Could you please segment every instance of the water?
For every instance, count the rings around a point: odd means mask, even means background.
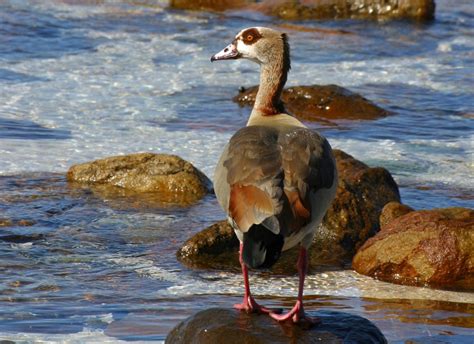
[[[159,208],[140,199],[110,198],[95,191],[68,186],[63,175],[70,165],[106,156],[144,151],[179,154],[211,176],[221,148],[234,131],[245,123],[250,109],[240,108],[230,100],[240,87],[258,83],[257,67],[243,60],[210,64],[209,57],[226,45],[241,28],[258,25],[279,26],[283,23],[259,15],[235,12],[225,16],[206,13],[172,11],[160,6],[142,6],[108,1],[103,5],[71,5],[66,1],[8,1],[0,2],[0,217],[12,220],[10,226],[0,228],[0,338],[23,342],[38,340],[72,342],[146,340],[161,341],[178,321],[209,306],[227,307],[240,299],[242,291],[240,275],[229,272],[191,270],[176,262],[175,251],[191,234],[224,217],[211,195],[191,208]],[[361,94],[395,114],[377,121],[342,122],[328,128],[314,123],[333,144],[372,166],[388,167],[400,186],[403,202],[418,209],[453,206],[474,207],[473,175],[474,167],[473,26],[474,6],[465,0],[452,7],[448,1],[437,1],[437,20],[429,25],[404,22],[381,23],[357,21],[307,22],[296,24],[351,32],[345,35],[287,30],[292,46],[293,65],[288,85],[336,83]],[[333,271],[309,277],[306,290],[309,309],[334,308],[361,315],[374,321],[392,343],[423,336],[472,342],[469,336],[474,326],[473,294],[397,286],[371,280],[350,271]],[[255,294],[265,299],[265,304],[290,306],[296,293],[295,277],[275,278],[282,288],[273,288],[266,277],[253,274],[251,280]]]

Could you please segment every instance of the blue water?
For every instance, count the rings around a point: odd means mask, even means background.
[[[238,300],[242,291],[239,274],[191,270],[176,262],[175,251],[190,235],[224,217],[211,195],[191,208],[160,208],[142,199],[112,198],[97,191],[68,186],[63,173],[73,164],[110,155],[147,151],[177,154],[189,160],[211,177],[221,148],[235,130],[244,125],[251,109],[241,108],[231,101],[239,87],[258,83],[258,68],[246,60],[210,64],[209,57],[226,45],[241,28],[258,25],[279,27],[283,22],[254,13],[233,12],[226,15],[168,10],[163,5],[143,6],[109,1],[101,5],[72,5],[59,1],[1,1],[0,5],[0,219],[8,218],[13,223],[0,229],[0,339],[66,341],[162,340],[177,322],[196,311],[213,306],[225,307]],[[417,209],[454,206],[474,207],[474,152],[473,29],[474,5],[469,1],[458,1],[454,7],[447,1],[437,1],[437,19],[431,23],[352,21],[293,22],[311,28],[341,29],[350,33],[345,35],[287,30],[292,48],[292,67],[288,85],[336,84],[356,91],[394,114],[376,121],[340,121],[337,125],[309,124],[323,132],[335,147],[340,148],[372,166],[386,166],[398,182],[404,202]],[[388,285],[359,276],[348,270],[309,277],[306,292],[313,308],[329,305],[362,315],[376,322],[391,341],[450,331],[458,335],[469,334],[467,325],[449,325],[452,317],[471,317],[474,295]],[[296,283],[293,277],[282,279],[285,287],[276,291],[263,276],[252,276],[256,294],[265,297],[267,303],[291,305]],[[409,315],[403,301],[384,310],[384,300],[395,298],[441,300],[417,305],[441,322],[421,323]],[[382,304],[375,314],[371,309],[372,297]],[[442,300],[457,307],[440,306]],[[32,221],[27,227],[20,220]]]

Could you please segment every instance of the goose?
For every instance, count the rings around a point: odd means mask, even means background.
[[[268,314],[277,321],[308,322],[315,325],[320,321],[305,314],[303,304],[303,291],[308,262],[308,249],[315,233],[335,195],[337,187],[337,172],[331,146],[323,136],[307,127],[293,116],[286,114],[280,98],[290,67],[290,51],[287,35],[271,28],[254,27],[241,30],[229,45],[211,57],[211,62],[244,58],[260,64],[260,83],[255,102],[246,126],[237,131],[226,145],[216,167],[214,177],[214,189],[218,202],[226,213],[228,220],[240,242],[239,256],[245,287],[243,302],[233,306],[242,311]],[[294,307],[285,314],[260,306],[251,295],[247,269],[268,269],[279,259],[281,252],[300,245],[297,265],[299,280],[297,300]]]

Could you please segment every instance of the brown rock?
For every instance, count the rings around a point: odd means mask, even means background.
[[[282,93],[282,99],[288,112],[301,119],[311,121],[327,122],[327,120],[371,120],[387,116],[389,113],[361,96],[341,87],[334,85],[314,85],[310,86],[298,86],[285,89]],[[232,99],[241,105],[253,105],[258,89],[258,85],[247,89],[241,88],[238,95]]]
[[[256,314],[249,314],[231,309],[212,308],[199,312],[180,323],[168,335],[164,343],[180,344],[191,343],[195,344],[222,343],[234,344],[241,343],[255,344],[272,343],[374,343],[387,343],[386,339],[378,328],[368,320],[359,316],[341,312],[327,311],[310,312],[310,316],[318,316],[322,323],[309,329],[304,327],[286,323],[280,324],[269,317]]]
[[[197,10],[203,10],[222,11],[241,8],[251,3],[256,2],[251,0],[170,0],[170,7],[178,9]]]
[[[123,156],[116,156],[72,166],[67,173],[68,182],[88,183],[103,186],[111,186],[138,193],[158,193],[161,201],[182,204],[194,203],[209,192],[211,183],[207,177],[190,163],[174,155],[142,153]],[[101,191],[108,196],[114,193],[101,187]]]
[[[389,19],[406,18],[418,20],[430,20],[434,18],[435,6],[434,0],[368,0],[364,1],[356,0],[348,0],[344,1],[336,0],[265,0],[261,1],[253,0],[170,0],[170,6],[179,9],[223,11],[233,9],[241,9],[256,10],[268,15],[290,20],[346,18],[371,19]]]
[[[353,0],[340,1],[336,0],[325,1],[317,0],[299,0],[295,1],[287,0],[266,0],[259,4],[256,8],[268,15],[274,16],[288,20],[342,18],[371,19],[389,19],[406,18],[418,20],[430,20],[434,18],[435,6],[434,0],[369,0],[365,1]]]
[[[353,268],[360,273],[386,281],[401,284],[428,286],[444,288],[457,288],[467,290],[474,290],[474,210],[462,208],[448,208],[419,211],[414,211],[390,221],[376,236],[368,240],[359,250],[353,260]]]
[[[339,150],[334,150],[339,176],[339,186],[335,199],[315,236],[310,252],[310,267],[313,271],[321,266],[341,266],[350,261],[357,250],[369,237],[374,235],[379,229],[379,217],[384,205],[392,201],[400,201],[398,187],[388,171],[382,168],[371,168],[347,154]],[[187,265],[194,267],[239,269],[237,250],[238,243],[233,234],[231,227],[223,221],[191,237],[177,253],[178,259]],[[284,253],[272,269],[272,273],[280,274],[296,272],[295,263],[297,259],[298,247]]]
[[[0,227],[8,227],[13,225],[13,223],[10,219],[4,218],[0,218]]]
[[[224,220],[212,225],[196,234],[186,241],[184,245],[177,251],[177,258],[181,261],[192,267],[207,268],[217,268],[222,265],[224,267],[229,267],[229,264],[238,270],[239,267],[237,251],[239,246],[239,242],[233,230],[226,220]]]
[[[379,218],[380,226],[382,228],[388,224],[390,222],[395,219],[412,211],[414,211],[414,209],[406,205],[402,204],[398,202],[390,202],[385,205]]]

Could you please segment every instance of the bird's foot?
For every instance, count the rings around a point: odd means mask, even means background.
[[[256,302],[252,296],[247,296],[249,297],[244,297],[243,302],[240,304],[236,304],[235,303],[234,308],[248,313],[269,314],[279,314],[283,311],[280,309],[270,309],[260,305]]]
[[[272,318],[280,322],[291,321],[296,324],[301,324],[307,327],[312,327],[317,325],[321,323],[320,318],[315,317],[311,317],[305,314],[303,306],[301,302],[297,301],[295,305],[289,312],[285,314],[281,314],[269,313]]]

